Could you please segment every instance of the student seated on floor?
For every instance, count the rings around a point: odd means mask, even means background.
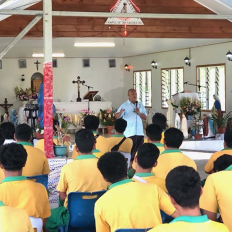
[[[0,165],[4,172],[5,176],[0,185],[0,201],[4,202],[5,205],[16,208],[25,210],[30,217],[41,218],[45,224],[48,217],[51,215],[47,191],[43,185],[27,179],[25,176],[22,176],[22,170],[26,163],[27,159],[27,153],[25,149],[21,144],[11,143],[12,144],[2,145],[0,149]],[[14,231],[19,231],[18,229]]]
[[[200,206],[202,210],[203,208],[203,213],[207,215],[209,219],[214,220],[212,221],[217,221],[217,214],[219,209],[223,223],[229,228],[229,231],[232,231],[232,222],[231,218],[232,206],[232,188],[231,184],[232,176],[232,164],[231,155],[223,155],[218,158],[214,163],[215,167],[214,168],[215,173],[208,176],[205,183],[203,193],[200,200]],[[219,170],[227,167],[223,172]]]
[[[67,197],[70,192],[93,192],[98,191],[107,190],[108,186],[107,182],[103,178],[97,167],[97,157],[93,155],[92,151],[95,149],[96,140],[91,130],[83,129],[76,133],[75,138],[76,146],[76,150],[79,155],[77,157],[74,161],[64,166],[61,171],[59,182],[57,188],[61,200],[65,200],[64,205],[57,208],[51,210],[51,216],[48,220],[46,226],[50,232],[57,231],[57,227],[60,225],[64,226],[68,224],[69,218],[69,213],[67,209]]]
[[[151,172],[153,167],[157,167],[157,160],[159,156],[160,153],[158,148],[153,144],[149,143],[144,143],[138,150],[137,155],[135,158],[136,168],[136,172],[134,176],[133,175],[133,180],[138,182],[145,183],[151,183],[155,184],[165,191],[166,192],[167,192],[165,184],[165,180],[159,177],[157,177]]]
[[[85,129],[88,129],[92,131],[96,139],[96,147],[93,151],[93,153],[96,157],[100,158],[103,154],[110,151],[110,146],[106,138],[98,134],[97,130],[99,126],[100,120],[99,122],[99,118],[93,115],[89,115],[85,117],[84,120]],[[75,148],[74,147],[72,155],[72,159],[75,159],[78,155]]]
[[[225,131],[224,138],[224,149],[220,151],[216,152],[213,154],[212,155],[208,161],[205,166],[205,172],[209,174],[212,172],[213,168],[214,161],[219,157],[225,154],[231,155],[232,157],[232,131],[227,131],[226,133]]]
[[[25,232],[34,232],[33,228],[32,227],[31,222],[28,215],[27,214],[24,210],[19,209],[7,206],[1,201],[0,202],[0,219],[1,217],[0,230],[2,232],[18,232],[16,231]]]
[[[161,153],[158,159],[158,165],[154,168],[153,169],[153,173],[157,176],[162,178],[165,179],[168,173],[174,168],[178,166],[184,165],[192,167],[197,171],[197,167],[195,162],[191,159],[182,153],[179,149],[183,141],[184,137],[182,131],[176,128],[169,128],[169,129],[165,131],[165,135],[164,142],[165,151]]]
[[[191,167],[183,166],[179,166],[170,171],[166,178],[166,185],[171,201],[173,205],[179,212],[180,216],[174,219],[170,224],[166,224],[160,225],[149,231],[152,232],[188,232],[229,232],[225,225],[216,222],[210,221],[206,215],[201,215],[199,204],[199,199],[202,193],[202,190],[200,181],[200,177],[197,171],[196,171]]]
[[[121,118],[115,121],[115,134],[111,136],[113,137],[107,138],[107,140],[110,146],[110,151],[117,145],[121,142],[123,138],[124,138],[126,139],[122,141],[124,142],[119,146],[119,148],[120,149],[116,150],[120,152],[131,153],[132,145],[133,147],[133,142],[131,138],[125,138],[124,134],[124,132],[126,129],[127,125],[127,121]]]
[[[162,223],[160,212],[161,209],[167,214],[173,217],[178,216],[178,213],[172,205],[168,196],[161,188],[154,184],[145,184],[137,182],[127,178],[127,164],[123,155],[118,152],[110,152],[103,155],[98,162],[98,167],[104,178],[107,181],[111,184],[108,191],[95,203],[95,210],[96,232],[113,232],[118,229],[129,228],[152,228]]]
[[[162,130],[160,126],[156,124],[151,124],[147,126],[146,130],[146,134],[147,142],[145,143],[151,143],[155,145],[159,149],[160,153],[161,154],[165,149],[164,150],[164,145],[161,143],[160,142],[162,135]],[[132,166],[132,167],[135,171],[136,168],[136,164],[134,160]]]
[[[48,161],[44,153],[40,150],[36,148],[34,148],[31,142],[32,138],[32,130],[30,126],[26,124],[21,124],[16,127],[15,139],[17,142],[17,144],[19,144],[23,145],[27,153],[27,160],[26,164],[23,168],[23,173],[21,173],[25,176],[33,176],[38,175],[49,174],[50,172],[49,168]],[[0,170],[0,181],[5,177],[3,172],[4,171]]]
[[[58,121],[53,119],[53,142],[56,146],[58,143],[57,131],[60,130],[59,123]],[[35,148],[37,148],[44,152],[45,152],[44,147],[44,139],[40,139],[40,141],[39,139],[35,145]],[[67,156],[69,155],[69,144],[66,142],[63,144],[68,146],[67,149],[66,157]]]
[[[0,127],[0,131],[1,133],[5,138],[4,144],[15,143],[17,142],[14,139],[15,130],[15,126],[10,122],[5,122],[1,124]]]

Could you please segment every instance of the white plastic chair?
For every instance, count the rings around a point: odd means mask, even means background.
[[[123,152],[119,152],[124,155],[124,156],[128,161],[127,162],[128,166],[128,170],[130,166],[131,154],[129,153]]]
[[[36,232],[42,232],[43,222],[41,218],[29,217],[32,225],[33,230],[34,228],[38,231]]]

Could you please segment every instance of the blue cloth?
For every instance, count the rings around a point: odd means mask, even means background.
[[[217,100],[215,100],[214,105],[217,110],[217,111],[221,110],[221,103]]]
[[[128,100],[125,102],[118,108],[117,113],[119,113],[121,109],[122,109],[126,110],[122,113],[121,117],[123,117],[123,119],[127,121],[127,127],[124,133],[125,137],[129,137],[137,135],[140,136],[144,136],[142,118],[141,120],[140,116],[135,113],[136,106]],[[137,107],[139,108],[140,112],[141,113],[147,116],[147,113],[145,108],[141,102],[138,102]]]

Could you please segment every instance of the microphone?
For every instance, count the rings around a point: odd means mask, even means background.
[[[135,104],[135,105],[137,109],[138,102],[137,100]]]
[[[184,82],[184,84],[188,84],[188,82]]]

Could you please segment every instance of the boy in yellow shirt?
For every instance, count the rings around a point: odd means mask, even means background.
[[[107,139],[107,140],[110,145],[110,151],[114,146],[119,144],[122,139],[124,138],[124,134],[123,134],[126,129],[127,125],[127,121],[121,118],[115,121],[115,133],[112,137],[108,138]],[[118,150],[120,152],[131,153],[132,145],[133,147],[133,142],[131,138],[126,138],[122,144],[120,146]]]
[[[152,168],[157,166],[157,160],[159,156],[160,153],[158,148],[153,144],[149,143],[144,143],[138,150],[136,158],[135,156],[136,168],[136,172],[134,176],[133,175],[133,180],[138,182],[145,183],[150,183],[155,184],[165,191],[166,193],[167,191],[165,184],[165,180],[161,178],[154,176],[155,175],[151,172]]]
[[[129,229],[136,228],[151,228],[162,223],[160,212],[162,210],[169,215],[174,217],[178,216],[178,212],[176,212],[170,201],[168,196],[164,191],[154,184],[145,184],[132,181],[134,180],[127,179],[127,164],[123,155],[118,152],[110,152],[103,155],[98,162],[98,168],[102,174],[105,180],[111,184],[108,191],[96,202],[94,216],[95,214],[96,232],[113,232],[121,228],[125,228]]]
[[[1,201],[0,202],[0,219],[1,217],[0,230],[2,232],[14,232],[18,231],[23,232],[34,232],[33,228],[32,227],[31,222],[26,212],[23,210],[7,206]]]
[[[179,212],[180,216],[174,219],[170,224],[166,224],[160,225],[149,231],[152,232],[187,232],[197,232],[195,231],[204,232],[229,232],[225,225],[216,222],[210,221],[206,215],[201,215],[199,204],[199,199],[202,192],[200,177],[198,173],[191,167],[183,166],[179,166],[170,171],[166,179],[166,185],[171,201],[173,205]]]
[[[51,210],[51,216],[48,220],[46,226],[49,232],[57,231],[57,227],[60,225],[65,226],[68,224],[69,218],[69,213],[67,207],[67,200],[69,192],[94,192],[103,190],[107,190],[108,186],[107,182],[103,179],[97,167],[97,157],[93,155],[92,151],[95,149],[96,140],[91,130],[83,129],[76,133],[75,138],[76,146],[75,148],[78,154],[77,158],[72,162],[63,166],[60,176],[59,182],[57,188],[61,200],[65,200],[64,205],[57,208]]]
[[[5,177],[0,185],[0,201],[4,202],[8,206],[17,208],[25,210],[30,217],[41,218],[45,224],[47,219],[50,215],[50,209],[47,191],[43,185],[27,179],[25,176],[22,176],[22,170],[26,163],[27,157],[27,153],[23,146],[15,143],[12,143],[7,145],[2,145],[0,151],[0,168],[4,170]]]
[[[218,158],[214,163],[215,165],[214,169],[215,173],[212,174],[207,177],[204,187],[203,195],[201,197],[200,202],[200,206],[203,210],[203,213],[207,215],[212,221],[217,221],[217,214],[219,209],[223,223],[229,228],[229,231],[232,231],[231,211],[232,211],[232,189],[231,185],[232,173],[232,155],[223,155]],[[225,171],[219,171],[223,169]]]
[[[84,120],[85,129],[88,129],[92,131],[96,139],[96,147],[93,151],[93,154],[98,158],[99,158],[105,153],[110,151],[110,145],[107,139],[104,137],[98,134],[97,130],[99,126],[100,120],[99,122],[99,118],[93,115],[89,115],[85,117]],[[75,159],[78,155],[75,148],[74,147],[72,155],[72,159]]]
[[[208,161],[205,166],[205,172],[209,174],[213,171],[213,165],[215,160],[221,156],[225,154],[231,155],[232,157],[232,131],[227,131],[226,133],[225,131],[224,138],[224,149],[220,151],[216,152],[213,154],[212,155]]]
[[[164,145],[165,151],[163,151],[160,155],[158,159],[158,165],[154,168],[153,169],[153,173],[157,176],[162,178],[165,179],[168,173],[174,168],[178,166],[184,165],[192,167],[196,170],[197,170],[197,166],[195,162],[191,159],[182,153],[179,149],[183,141],[184,137],[182,131],[176,128],[169,128],[169,129],[165,131]]]

